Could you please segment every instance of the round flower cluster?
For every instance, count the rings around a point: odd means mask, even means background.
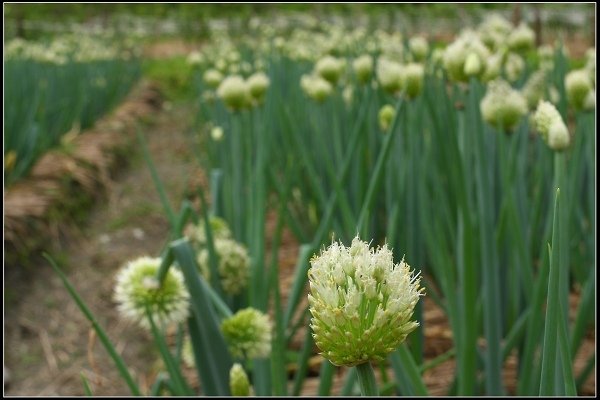
[[[180,271],[171,266],[161,285],[156,278],[161,262],[160,258],[141,257],[126,264],[124,268],[120,270],[116,277],[116,284],[114,294],[114,298],[118,305],[118,309],[122,316],[139,324],[148,330],[151,326],[145,310],[148,309],[155,323],[160,327],[164,327],[168,325],[184,322],[189,314],[189,294],[185,285],[183,276]]]
[[[509,53],[506,58],[505,66],[504,66],[507,79],[511,82],[517,81],[520,77],[525,68],[525,62],[522,57],[515,53]]]
[[[588,96],[593,96],[593,108],[595,108],[595,92],[590,75],[588,70],[584,69],[568,72],[565,78],[565,87],[568,100],[577,110],[586,109],[592,105],[591,99],[588,99]]]
[[[402,74],[402,86],[407,96],[412,99],[419,95],[422,91],[424,74],[424,69],[423,65],[415,63],[411,63],[404,66]]]
[[[300,85],[303,91],[311,98],[319,102],[323,101],[330,96],[333,90],[333,87],[330,82],[316,75],[303,75],[301,78]]]
[[[515,90],[505,81],[498,79],[489,83],[486,94],[480,104],[480,109],[484,120],[491,125],[497,128],[509,132],[513,130],[521,119],[527,112],[527,104],[525,99],[519,92]]]
[[[403,38],[401,34],[397,32],[390,34],[385,33],[381,32],[379,40],[380,42],[379,46],[381,51],[381,55],[386,58],[391,60],[400,61],[404,59],[404,53]]]
[[[336,365],[354,366],[373,360],[382,361],[391,352],[395,350],[419,324],[411,319],[414,308],[423,290],[420,286],[420,278],[412,273],[409,266],[403,261],[394,265],[392,252],[386,245],[376,250],[371,250],[368,243],[361,241],[357,236],[349,248],[340,243],[335,242],[320,254],[311,258],[311,267],[308,272],[310,291],[308,297],[312,316],[311,325],[316,344],[321,351],[322,355]]]
[[[560,114],[552,103],[541,100],[534,115],[534,120],[537,130],[551,149],[559,151],[566,149],[570,143],[570,138],[568,130]]]
[[[385,58],[379,58],[377,65],[377,78],[382,88],[386,91],[392,94],[398,93],[402,89],[403,73],[403,65]]]
[[[217,88],[222,81],[223,80],[223,76],[221,72],[215,69],[209,69],[204,72],[203,76],[203,80],[206,84],[208,86],[213,89]]]
[[[480,68],[476,75],[472,73],[475,69],[473,67],[475,56],[480,63],[484,63],[491,54],[487,48],[475,33],[471,31],[465,31],[452,43],[445,50],[443,59],[444,65],[450,78],[457,81],[462,82],[468,81],[469,76],[477,76],[483,72],[483,68]],[[468,71],[465,64],[468,58],[471,58]],[[471,71],[471,75],[466,73]]]
[[[320,60],[316,63],[315,68],[316,73],[329,82],[334,86],[344,71],[345,65],[345,61],[328,55]]]
[[[585,68],[588,72],[590,77],[592,80],[592,85],[595,85],[596,65],[596,58],[595,47],[592,47],[587,50],[585,54],[586,60]]]
[[[418,36],[414,36],[409,39],[409,48],[413,56],[416,61],[424,61],[429,51],[429,46],[427,41],[424,37]]]
[[[249,277],[250,259],[247,251],[245,247],[234,240],[229,238],[215,238],[214,245],[218,260],[218,271],[222,287],[225,292],[232,295],[238,294],[246,287]],[[210,281],[209,250],[205,247],[198,253],[197,260],[201,272],[206,281]]]
[[[485,63],[485,70],[482,76],[482,80],[485,82],[488,82],[497,78],[500,77],[505,56],[505,52],[497,52],[488,57]]]
[[[385,104],[387,105],[382,106],[378,114],[379,125],[381,130],[385,132],[389,129],[391,123],[395,115],[395,110],[393,106],[389,104]]]
[[[249,77],[247,81],[247,86],[248,84],[250,94],[256,103],[260,103],[263,101],[266,91],[270,84],[270,80],[266,74],[262,72],[257,72]]]
[[[247,83],[241,75],[232,75],[225,78],[218,87],[217,91],[217,95],[225,104],[230,110],[237,111],[249,105],[251,98],[249,88]]]
[[[192,51],[188,56],[186,62],[187,60],[187,63],[193,66],[201,65],[204,61],[204,59],[203,54],[197,51]]]
[[[253,308],[246,308],[236,313],[222,322],[221,329],[230,351],[233,356],[239,358],[264,358],[268,357],[271,351],[271,323],[267,315]]]
[[[535,44],[535,33],[525,23],[521,23],[518,27],[511,32],[507,39],[507,44],[509,49],[515,51],[522,52],[534,48]]]
[[[492,49],[497,49],[504,45],[513,28],[511,22],[497,14],[491,14],[480,24],[478,31],[482,40],[485,44],[487,46]]]
[[[204,221],[202,221],[197,225],[188,225],[183,233],[197,249],[199,249],[206,245],[206,231]],[[214,216],[209,216],[209,222],[212,235],[214,240],[222,238],[231,238],[231,232],[226,221],[221,218]],[[216,133],[217,137],[220,133]],[[222,137],[222,132],[220,134]],[[215,129],[220,127],[216,127]]]
[[[218,126],[216,126],[211,129],[210,134],[212,140],[217,141],[215,142],[221,141],[224,135],[224,131],[222,127]]]
[[[356,75],[357,79],[360,83],[366,83],[370,80],[373,70],[373,59],[370,55],[366,54],[355,59],[352,64],[353,69]]]
[[[465,61],[464,67],[464,71],[465,75],[470,76],[475,76],[479,75],[482,69],[482,61],[476,53],[472,52],[468,54],[468,55]]]

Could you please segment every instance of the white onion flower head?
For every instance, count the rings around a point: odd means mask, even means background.
[[[570,143],[570,137],[566,126],[560,114],[554,105],[546,101],[541,101],[534,115],[534,120],[536,129],[550,148],[560,151],[568,147]]]
[[[591,80],[592,82],[592,86],[595,86],[596,64],[596,58],[595,47],[592,47],[587,50],[585,54],[586,60],[585,68],[588,72]]]
[[[385,104],[387,105],[382,106],[378,113],[378,120],[380,129],[384,132],[387,132],[395,115],[395,110],[393,106],[389,104]]]
[[[470,54],[475,54],[481,62],[490,56],[490,52],[475,33],[471,31],[464,31],[458,38],[445,49],[443,59],[444,65],[450,78],[457,81],[462,82],[467,82],[469,77],[465,72],[465,63]],[[483,72],[482,67],[480,72]]]
[[[344,71],[345,65],[345,61],[334,57],[329,55],[328,55],[316,62],[315,69],[316,73],[329,82],[333,85],[335,85]]]
[[[533,48],[535,44],[535,34],[532,29],[522,22],[517,28],[513,30],[508,37],[507,42],[509,49],[514,51],[521,52],[526,51]]]
[[[588,71],[584,69],[568,72],[565,78],[565,87],[568,100],[576,109],[580,110],[584,108],[586,98],[590,91],[594,90]]]
[[[365,54],[353,60],[352,66],[355,73],[358,81],[363,84],[368,82],[372,76],[373,70],[373,59],[369,54]]]
[[[264,99],[264,96],[270,84],[270,80],[268,76],[263,72],[257,72],[249,77],[247,80],[248,87],[251,95],[255,101],[260,102]]]
[[[440,48],[436,48],[432,50],[431,59],[431,63],[435,65],[441,65],[443,62],[443,58],[444,50]]]
[[[498,14],[490,14],[480,25],[478,31],[483,42],[491,49],[496,49],[505,44],[509,35],[513,29],[511,22]]]
[[[498,52],[493,54],[485,60],[485,69],[482,76],[482,80],[485,82],[488,82],[497,78],[501,76],[503,62],[504,58],[504,52]]]
[[[377,77],[380,84],[383,89],[388,92],[394,94],[400,91],[402,87],[403,75],[403,66],[397,62],[389,60],[385,58],[379,58],[377,66]]]
[[[507,79],[511,82],[515,82],[519,79],[525,68],[525,62],[522,57],[515,53],[509,53],[506,59],[505,66],[505,71]]]
[[[564,122],[560,119],[556,119],[551,123],[548,133],[548,145],[551,149],[559,151],[563,150],[569,147],[570,142],[570,138],[568,130]]]
[[[470,52],[465,61],[464,68],[464,72],[466,76],[478,76],[482,69],[482,61],[479,57],[475,52]]]
[[[193,224],[188,225],[184,230],[184,234],[190,241],[195,248],[199,249],[207,245],[207,238],[205,225],[204,221],[200,221],[197,225]],[[211,230],[213,240],[220,239],[231,238],[231,231],[227,223],[224,219],[214,216],[209,216],[209,223]]]
[[[500,79],[489,82],[486,93],[480,104],[480,109],[484,120],[491,125],[507,132],[512,132],[522,118],[527,112],[527,104],[525,99],[522,94],[515,90],[506,82]]]
[[[221,325],[221,330],[232,355],[237,358],[267,358],[271,352],[271,332],[272,328],[271,323],[267,315],[253,308],[247,308],[237,312],[232,316],[224,320]]]
[[[354,88],[352,85],[348,85],[346,86],[345,86],[343,91],[342,94],[343,99],[346,105],[349,106],[352,104],[354,97]]]
[[[416,61],[424,61],[429,51],[429,45],[426,38],[420,36],[416,36],[409,39],[409,48]]]
[[[118,305],[118,310],[123,317],[137,323],[144,328],[150,329],[150,322],[146,314],[146,309],[148,308],[156,325],[162,327],[183,322],[187,319],[189,312],[189,294],[185,285],[182,273],[173,267],[170,268],[161,286],[156,278],[161,262],[160,258],[141,257],[126,264],[117,274],[114,294],[114,298]]]
[[[420,286],[420,278],[412,272],[404,261],[394,265],[392,251],[385,245],[375,250],[369,249],[369,244],[356,237],[349,248],[335,242],[317,256],[313,256],[308,274],[310,285],[309,301],[311,315],[311,326],[316,345],[321,350],[321,354],[335,365],[353,366],[374,360],[379,361],[384,360],[390,352],[394,351],[419,324],[411,319],[415,306],[423,292]]]
[[[584,110],[590,111],[595,109],[596,105],[596,92],[595,90],[591,90],[586,97],[586,98],[583,105]]]
[[[310,97],[318,102],[322,102],[333,93],[333,87],[330,82],[317,75],[303,75],[301,78],[300,85],[303,91]]]
[[[540,101],[535,112],[534,116],[534,120],[536,129],[540,134],[544,140],[547,140],[547,136],[551,125],[555,120],[559,119],[563,120],[560,114],[554,105],[549,102],[545,101]]]
[[[194,65],[198,65],[202,64],[204,60],[203,56],[200,52],[196,51],[192,51],[188,56],[187,59],[187,63],[194,66]]]
[[[217,95],[226,105],[230,109],[235,111],[244,108],[249,104],[250,96],[249,88],[246,81],[240,75],[232,75],[225,78],[220,84],[217,90]]]
[[[216,126],[211,129],[210,135],[213,141],[218,142],[222,140],[224,135],[224,131],[222,127],[218,126]]]
[[[424,77],[424,68],[422,64],[412,63],[405,65],[402,72],[402,86],[405,91],[406,95],[410,98],[414,98],[420,94],[422,90]]]
[[[247,285],[249,277],[250,259],[247,249],[241,244],[230,238],[215,238],[214,245],[218,258],[218,265],[217,267],[222,288],[227,293],[233,295],[239,294]],[[210,260],[208,248],[203,248],[198,254],[197,259],[198,265],[202,274],[206,281],[210,281]]]

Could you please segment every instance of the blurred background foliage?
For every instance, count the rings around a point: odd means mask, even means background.
[[[91,27],[110,28],[120,31],[126,25],[139,27],[142,20],[147,36],[177,36],[182,34],[192,38],[206,38],[208,21],[216,19],[240,19],[241,34],[252,16],[299,12],[310,13],[325,20],[333,15],[346,17],[353,16],[367,20],[371,28],[419,30],[423,32],[434,33],[445,27],[455,32],[467,23],[480,20],[488,11],[497,11],[517,22],[523,19],[533,24],[538,19],[549,33],[558,29],[568,34],[578,32],[593,41],[595,37],[595,3],[570,3],[566,4],[542,3],[531,4],[491,3],[457,4],[453,3],[421,4],[408,3],[398,4],[373,4],[369,3],[355,4],[312,4],[308,3],[296,4],[214,4],[160,3],[148,4],[126,3],[96,4],[91,3],[53,4],[4,4],[5,40],[15,37],[33,39],[63,31],[71,24],[87,24]]]

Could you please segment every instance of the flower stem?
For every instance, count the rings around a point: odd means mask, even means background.
[[[374,372],[370,362],[365,362],[367,363],[360,364],[355,367],[358,375],[360,388],[362,396],[377,396],[379,395],[375,378]]]

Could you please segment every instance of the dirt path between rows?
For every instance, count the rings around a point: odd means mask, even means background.
[[[121,170],[104,193],[97,196],[86,222],[78,226],[69,224],[46,250],[52,254],[115,343],[117,348],[142,386],[149,384],[159,366],[158,357],[149,335],[119,318],[112,299],[112,293],[115,273],[126,261],[144,255],[157,256],[166,242],[168,226],[148,168],[139,152],[136,148],[127,168]],[[32,254],[30,260],[38,260],[27,266],[5,265],[5,343],[5,365],[10,375],[9,385],[5,389],[5,395],[34,396],[71,396],[84,394],[80,373],[89,379],[95,395],[125,395],[129,392],[101,344],[92,334],[91,327],[46,261],[37,254]],[[199,165],[193,160],[186,131],[191,125],[194,114],[190,104],[181,104],[169,111],[161,111],[150,117],[140,126],[145,135],[158,172],[166,187],[172,204],[178,206],[190,175]]]

